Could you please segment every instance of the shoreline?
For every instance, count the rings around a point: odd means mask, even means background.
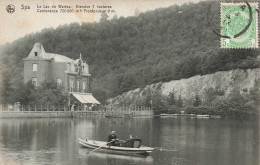
[[[72,111],[74,112],[70,111],[0,111],[0,118],[63,118],[82,117],[117,117],[124,118],[143,117],[153,117],[154,115],[153,111]]]

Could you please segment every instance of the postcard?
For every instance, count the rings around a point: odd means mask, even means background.
[[[231,165],[259,165],[259,125],[260,91],[259,9],[259,1],[247,1],[146,0],[0,0],[0,7],[0,132],[0,164],[9,165],[74,165],[128,165],[132,164],[155,165]]]

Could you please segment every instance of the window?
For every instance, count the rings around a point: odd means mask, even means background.
[[[57,78],[57,86],[61,86],[62,84],[62,79],[61,78]]]
[[[71,64],[67,63],[67,71],[70,71],[70,65]]]
[[[73,86],[74,84],[72,79],[70,82],[70,92],[73,92]]]
[[[37,87],[37,78],[32,78],[32,84],[33,84],[36,89]]]
[[[81,82],[77,81],[77,92],[79,92],[79,89],[80,83]]]
[[[75,66],[72,62],[71,67],[71,72],[75,72]]]
[[[85,81],[83,81],[82,86],[82,92],[86,91],[85,90]]]
[[[36,58],[38,56],[38,52],[34,52]]]
[[[89,86],[89,77],[87,77],[86,82],[86,89],[89,90],[90,89]]]
[[[38,71],[38,64],[33,64],[33,71]]]
[[[84,69],[84,73],[87,74],[89,73],[88,66],[89,65],[85,65]]]

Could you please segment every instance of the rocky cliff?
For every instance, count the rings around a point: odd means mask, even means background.
[[[260,68],[256,68],[258,69],[238,70],[222,71],[211,74],[201,76],[199,75],[192,77],[187,79],[175,80],[168,82],[162,82],[150,85],[143,88],[138,88],[134,90],[129,91],[118,96],[110,99],[107,101],[111,104],[137,104],[143,102],[148,93],[158,90],[164,95],[167,96],[170,92],[174,92],[175,97],[181,97],[185,105],[190,104],[195,97],[195,95],[198,95],[202,101],[202,102],[206,100],[210,91],[212,91],[216,94],[218,98],[224,99],[228,97],[233,90],[235,89],[240,91],[241,95],[245,95],[249,93],[253,88],[259,88],[259,84],[257,84],[260,80]]]

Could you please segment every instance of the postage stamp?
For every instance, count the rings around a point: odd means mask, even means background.
[[[243,3],[221,3],[221,44],[221,48],[247,49],[254,48],[258,48],[258,16],[259,12],[258,7],[258,3],[252,3],[245,2]]]

